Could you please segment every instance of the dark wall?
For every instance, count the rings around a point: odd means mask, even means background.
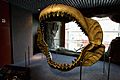
[[[41,52],[37,45],[37,29],[40,25],[38,18],[40,16],[36,14],[33,14],[33,25],[32,29],[33,39],[33,55],[34,55]]]
[[[11,56],[11,44],[10,41],[11,43],[10,38],[10,23],[9,8],[9,4],[7,2],[3,1],[0,0],[0,66],[2,66],[6,64],[10,64],[12,59]]]
[[[13,50],[13,55],[14,63],[17,64],[15,63],[20,63],[24,61],[25,59],[25,52],[28,53],[28,46],[30,51],[30,55],[32,55],[32,14],[31,12],[19,7],[12,5],[11,6],[11,18],[12,34]]]

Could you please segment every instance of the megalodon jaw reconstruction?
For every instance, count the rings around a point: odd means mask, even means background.
[[[54,20],[67,22],[71,21],[75,21],[80,27],[85,34],[87,37],[88,35],[89,44],[83,48],[81,52],[80,53],[79,57],[78,57],[72,61],[71,60],[71,64],[60,64],[56,62],[53,61],[51,57],[51,54],[48,49],[48,46],[44,40],[44,36],[43,32],[44,33],[42,28],[40,28],[38,29],[38,33],[37,44],[40,49],[41,49],[42,53],[46,56],[48,64],[52,67],[59,70],[64,71],[68,71],[76,67],[81,65],[84,66],[90,66],[97,62],[101,57],[103,54],[105,50],[105,46],[102,44],[103,36],[103,32],[98,22],[97,21],[90,18],[84,17],[81,13],[80,11],[73,7],[61,4],[53,4],[51,5],[50,5],[41,11],[39,17],[40,22],[45,21],[54,21]]]

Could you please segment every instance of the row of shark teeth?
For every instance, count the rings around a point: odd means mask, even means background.
[[[79,20],[77,20],[73,17],[71,17],[73,16],[68,13],[62,12],[53,12],[55,13],[52,12],[50,13],[48,13],[40,17],[40,20],[43,21],[49,20],[47,21],[52,21],[52,19],[55,20],[59,21],[63,21],[67,22],[74,21],[80,28],[85,35],[87,35],[85,32],[85,31],[82,27],[80,23],[77,21]]]
[[[71,64],[62,63],[64,64],[62,64],[54,62],[51,58],[50,55],[47,55],[47,61],[50,66],[56,69],[64,71],[68,71],[74,68],[79,65],[79,60],[78,59],[74,59]]]
[[[67,20],[67,22],[71,21],[75,21],[75,19],[76,18],[72,17],[73,16],[69,14],[64,12],[50,12],[52,13],[48,13],[46,14],[41,16],[40,19],[41,20],[51,19],[54,18],[58,18],[58,20],[62,19],[63,21],[63,19]]]

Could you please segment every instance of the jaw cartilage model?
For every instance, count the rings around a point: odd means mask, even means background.
[[[53,61],[51,57],[51,54],[48,49],[48,46],[44,40],[43,29],[41,28],[38,29],[38,34],[37,43],[38,47],[42,50],[42,53],[46,56],[48,64],[52,67],[59,70],[64,71],[68,71],[76,67],[81,65],[84,66],[90,66],[97,62],[101,57],[103,54],[105,50],[105,46],[102,44],[103,36],[103,32],[98,22],[97,21],[90,18],[84,17],[81,13],[80,11],[73,7],[61,4],[55,4],[51,5],[47,7],[40,12],[39,18],[40,22],[45,21],[65,21],[63,22],[75,21],[80,27],[83,32],[84,32],[87,37],[88,35],[89,43],[89,44],[83,48],[79,56],[75,60],[71,61],[71,64],[60,64],[56,62]],[[82,64],[79,63],[82,62]]]

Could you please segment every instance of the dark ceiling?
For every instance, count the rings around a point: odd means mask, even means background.
[[[9,0],[7,1],[11,4],[16,5],[29,10],[33,12],[34,13],[38,13],[38,9],[42,10],[44,8],[48,5],[58,3],[60,3],[72,6],[78,9],[82,12],[84,16],[89,17],[97,16],[100,17],[109,16],[112,20],[116,20],[117,18],[119,21],[118,16],[120,17],[120,0]]]

